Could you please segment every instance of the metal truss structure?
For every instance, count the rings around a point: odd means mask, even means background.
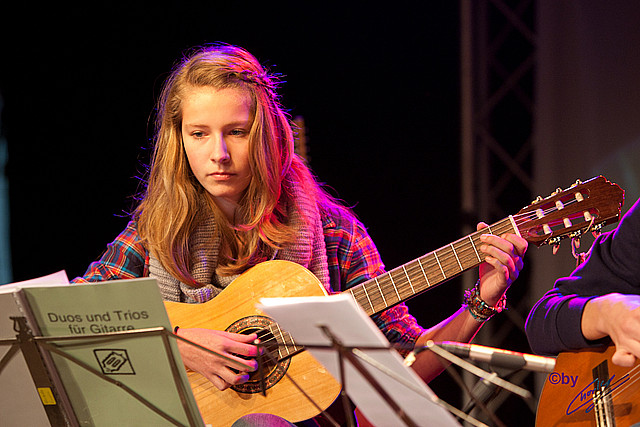
[[[536,62],[535,0],[460,0],[461,56],[461,174],[462,196],[461,205],[466,222],[463,232],[468,234],[474,231],[477,220],[494,221],[516,213],[534,197],[532,128],[535,110],[534,85]],[[484,327],[477,339],[480,344],[511,350],[529,352],[524,330],[524,324],[528,310],[526,294],[527,268],[518,280],[520,286],[514,286],[509,292],[509,309]],[[511,402],[515,397],[500,393],[488,402],[487,407],[499,416],[502,409],[529,412],[526,418],[535,419],[536,402]],[[508,379],[531,390],[534,379],[532,373],[518,372]],[[472,277],[463,277],[463,288],[473,287]],[[477,382],[476,378],[467,378],[466,382]],[[482,414],[476,411],[475,415],[482,419]],[[510,403],[500,407],[508,398]]]

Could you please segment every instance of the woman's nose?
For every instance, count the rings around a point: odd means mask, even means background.
[[[225,137],[221,136],[214,139],[211,154],[211,160],[217,163],[222,163],[229,162],[230,158],[226,143],[224,138]]]

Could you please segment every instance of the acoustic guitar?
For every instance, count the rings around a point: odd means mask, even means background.
[[[634,425],[640,426],[640,361],[630,368],[620,367],[610,362],[615,350],[615,345],[603,349],[561,353],[557,357],[554,372],[550,373],[545,382],[539,402],[535,426],[543,427],[560,426],[583,427],[626,427]]]
[[[274,414],[293,422],[312,418],[328,407],[338,395],[342,386],[303,348],[297,345],[289,334],[254,307],[263,297],[318,296],[326,295],[325,289],[313,274],[298,264],[277,260],[259,264],[241,275],[222,292],[209,302],[201,304],[165,303],[172,326],[195,327],[241,333],[258,333],[262,342],[267,344],[268,355],[258,362],[263,366],[244,384],[222,391],[217,390],[206,378],[195,372],[188,371],[189,380],[204,421],[217,426],[229,425],[242,416],[250,413],[263,412]],[[583,183],[579,181],[564,191],[559,189],[547,198],[540,197],[529,206],[481,231],[469,235],[366,282],[347,290],[365,311],[371,316],[436,286],[483,262],[485,257],[478,249],[481,235],[488,232],[493,234],[514,233],[539,246],[545,244],[558,244],[563,237],[579,238],[580,234],[618,220],[624,197],[624,191],[601,176]]]

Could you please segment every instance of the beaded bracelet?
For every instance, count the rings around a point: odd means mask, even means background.
[[[495,314],[501,312],[506,309],[506,294],[503,295],[494,307],[489,306],[480,296],[480,289],[479,287],[480,281],[478,280],[473,288],[465,291],[463,305],[466,305],[470,313],[475,320],[481,323],[485,322]]]

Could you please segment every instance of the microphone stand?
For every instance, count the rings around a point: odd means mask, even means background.
[[[505,389],[525,399],[533,398],[531,392],[523,388],[504,380],[496,375],[494,376],[474,365],[443,349],[432,341],[430,339],[426,344],[427,348],[439,356],[477,376],[484,379],[497,386]]]
[[[450,374],[466,392],[469,396],[470,400],[461,411],[468,415],[476,404],[485,413],[499,426],[504,427],[504,424],[487,408],[485,403],[489,401],[495,394],[496,387],[499,387],[515,394],[525,399],[531,399],[533,395],[529,391],[500,378],[496,372],[489,373],[449,352],[433,342],[429,340],[424,348],[415,350],[406,358],[405,364],[411,365],[415,359],[415,355],[425,350],[431,350],[437,355],[453,364],[457,365],[481,379],[471,391],[456,371],[447,366],[445,367]]]
[[[462,411],[468,414],[475,408],[478,402],[482,402],[482,404],[486,406],[496,395],[497,386],[491,383],[491,380],[499,376],[494,370],[489,375],[488,379],[484,378],[480,378],[469,393],[472,396],[462,409]]]

